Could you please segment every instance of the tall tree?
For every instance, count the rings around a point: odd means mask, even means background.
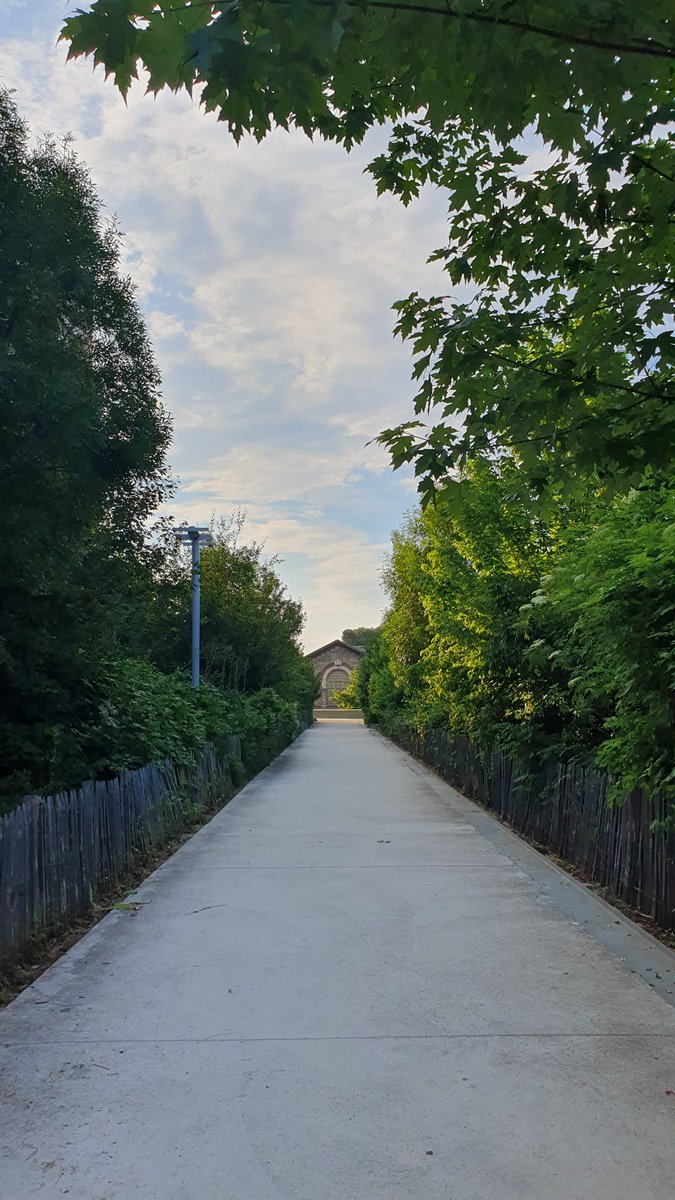
[[[518,447],[531,480],[543,491],[550,477],[570,491],[580,472],[598,471],[628,487],[648,465],[668,464],[675,449],[675,408],[672,382],[673,341],[668,324],[675,196],[675,155],[667,134],[675,56],[671,14],[661,0],[431,0],[232,0],[224,4],[97,0],[63,26],[70,56],[92,54],[125,93],[141,66],[147,73],[149,90],[196,88],[205,107],[216,112],[237,139],[247,131],[262,139],[275,124],[336,140],[348,148],[376,124],[394,123],[388,150],[370,165],[380,191],[390,190],[407,203],[426,181],[448,190],[450,213],[448,242],[436,254],[448,273],[451,296],[426,299],[415,294],[399,303],[398,330],[414,347],[417,420],[382,433],[395,465],[414,460],[423,495],[474,454]]]
[[[254,541],[246,542],[240,537],[245,517],[240,513],[229,520],[222,520],[214,527],[215,545],[203,551],[201,574],[203,627],[203,657],[206,676],[218,687],[249,692],[271,687],[283,697],[310,705],[315,689],[315,673],[305,660],[298,642],[305,620],[302,605],[290,597],[277,572],[278,559],[265,556],[263,547]]]
[[[359,647],[366,649],[377,636],[378,630],[376,627],[362,627],[348,628],[342,631],[341,639],[351,646]]]

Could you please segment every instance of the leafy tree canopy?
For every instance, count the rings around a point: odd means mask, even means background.
[[[229,520],[221,520],[213,527],[214,545],[203,552],[201,570],[203,636],[203,663],[206,676],[218,687],[252,692],[272,686],[281,696],[298,699],[310,707],[316,688],[316,673],[301,652],[299,641],[305,618],[302,605],[290,597],[277,572],[278,558],[265,556],[263,547],[254,541],[244,542],[241,537],[245,516],[240,511]]]
[[[247,132],[261,140],[273,126],[293,127],[351,146],[376,124],[392,126],[388,149],[370,165],[378,187],[410,201],[427,181],[448,191],[450,214],[447,244],[436,252],[448,275],[449,295],[427,298],[415,294],[398,303],[398,332],[413,343],[416,420],[381,434],[395,465],[414,460],[423,496],[471,455],[516,447],[532,481],[543,491],[549,478],[571,490],[580,472],[597,470],[626,484],[639,478],[646,464],[668,463],[675,447],[669,278],[672,258],[675,157],[668,136],[675,48],[668,8],[661,0],[469,0],[229,0],[222,3],[156,3],[152,0],[97,0],[64,23],[70,56],[93,55],[125,93],[142,66],[150,89],[196,89],[205,108],[216,112],[237,139]]]

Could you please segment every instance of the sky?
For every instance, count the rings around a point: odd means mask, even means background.
[[[124,268],[133,278],[163,380],[163,400],[175,427],[169,459],[180,484],[170,508],[177,521],[201,523],[245,509],[245,536],[264,542],[267,553],[281,557],[279,572],[293,598],[301,599],[308,617],[303,638],[307,651],[338,637],[344,627],[378,624],[385,603],[379,577],[392,532],[417,497],[410,473],[392,471],[385,450],[367,443],[381,430],[413,415],[410,350],[393,337],[392,303],[415,289],[427,295],[445,290],[439,268],[425,264],[430,251],[443,243],[446,211],[442,196],[430,190],[407,209],[391,197],[378,198],[365,166],[386,143],[384,131],[374,131],[365,144],[348,155],[340,148],[278,130],[260,145],[248,138],[237,146],[226,130],[185,95],[146,96],[138,83],[125,104],[111,82],[87,60],[65,64],[65,47],[55,45],[62,17],[72,10],[61,0],[0,0],[0,82],[9,87],[33,133],[72,134],[75,150],[88,165],[107,214],[116,218],[124,235]]]

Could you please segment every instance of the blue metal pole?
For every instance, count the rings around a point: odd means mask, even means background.
[[[200,682],[200,536],[198,532],[191,537],[192,551],[192,646],[191,681],[193,688],[199,688]]]

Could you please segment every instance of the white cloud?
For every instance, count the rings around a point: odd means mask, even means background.
[[[154,341],[170,340],[186,333],[185,326],[182,321],[170,313],[155,310],[147,313],[147,321],[151,336]]]

